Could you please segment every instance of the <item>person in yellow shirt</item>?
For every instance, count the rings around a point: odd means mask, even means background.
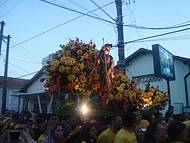
[[[136,115],[136,118],[137,126],[135,130],[136,138],[137,136],[138,143],[142,143],[144,139],[144,133],[146,130],[149,124],[149,123],[146,119],[142,119],[142,114],[139,109],[135,106],[136,107],[131,107],[130,110],[132,112]]]
[[[45,141],[46,137],[44,134],[41,134],[39,138],[38,139],[38,143],[43,143]]]
[[[149,124],[149,123],[146,119],[142,119],[139,124],[138,127],[142,129],[145,129],[146,130]]]
[[[190,120],[187,120],[183,122],[186,126],[190,126]]]
[[[118,132],[115,137],[114,142],[115,143],[137,143],[137,138],[135,134],[135,130],[137,125],[137,119],[135,113],[131,112],[129,112],[125,114],[123,118],[123,125],[124,127],[118,131]]]
[[[122,124],[122,117],[120,116],[115,116],[114,118],[113,116],[111,123],[111,127],[105,130],[98,136],[97,143],[113,143],[115,136],[115,135],[119,130],[120,128],[121,130]]]

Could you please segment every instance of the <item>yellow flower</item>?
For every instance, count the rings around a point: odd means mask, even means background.
[[[77,83],[74,88],[76,90],[80,90],[80,87]]]
[[[51,82],[52,80],[52,76],[48,75],[47,78],[47,82]]]
[[[161,100],[162,100],[160,96],[155,96],[154,98],[155,102],[161,102]]]
[[[121,93],[117,94],[119,95],[119,100],[122,100],[123,98],[123,94]]]
[[[128,82],[128,77],[125,75],[121,73],[120,72],[121,80],[126,82],[127,80]]]
[[[154,94],[155,93],[149,92],[148,91],[147,96],[152,97]]]
[[[82,55],[82,50],[78,49],[80,50],[77,50],[77,55]]]
[[[74,82],[75,76],[71,74],[68,76],[68,80],[72,82],[73,80]]]
[[[134,91],[130,91],[129,100],[129,101],[134,102],[136,99],[136,93]]]
[[[57,69],[57,67],[55,66],[50,66],[50,70],[51,72],[55,72]]]
[[[101,78],[100,77],[99,74],[95,72],[96,73],[92,73],[94,74],[92,75],[94,80],[97,81]]]
[[[75,67],[72,67],[72,73],[74,74],[79,72],[80,70],[77,66],[73,66]]]
[[[78,63],[78,67],[81,69],[79,70],[83,70],[85,67],[83,63],[79,64]]]
[[[69,50],[65,52],[66,57],[67,56],[70,56],[71,55],[71,51]]]
[[[111,99],[109,100],[114,100],[114,95],[110,94],[109,98]]]
[[[59,61],[57,60],[53,60],[50,65],[53,66],[58,67],[59,65]]]
[[[117,93],[115,96],[115,100],[118,101],[120,100],[120,97]]]
[[[67,66],[65,68],[65,72],[69,74],[70,74],[71,70],[71,67]]]
[[[86,77],[84,75],[80,75],[79,77],[79,81],[82,83],[86,82]]]
[[[60,64],[65,64],[66,58],[67,57],[61,57],[60,62]]]
[[[70,60],[67,60],[67,64],[68,66],[72,66],[73,64],[73,63],[72,59],[68,59]]]
[[[123,83],[119,85],[123,88],[125,88],[126,84],[124,83]]]
[[[60,66],[59,69],[59,70],[60,73],[64,73],[65,71],[65,67],[64,66]]]
[[[73,65],[75,65],[77,63],[75,58],[70,58],[72,66]]]
[[[121,86],[115,88],[120,92],[123,92],[124,90],[124,88],[120,85]]]

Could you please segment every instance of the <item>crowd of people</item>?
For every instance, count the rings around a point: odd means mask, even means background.
[[[190,114],[188,113],[176,116],[173,111],[174,109],[172,105],[168,110],[165,115],[159,114],[150,114],[147,116],[142,115],[142,114],[138,108],[134,108],[130,110],[124,114],[120,115],[115,115],[107,117],[103,116],[97,116],[91,117],[84,119],[78,116],[60,116],[52,114],[41,114],[26,112],[18,113],[7,111],[4,115],[0,117],[0,143],[190,143]]]

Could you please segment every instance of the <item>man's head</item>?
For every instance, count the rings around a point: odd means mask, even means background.
[[[123,123],[124,127],[129,128],[135,129],[137,125],[137,120],[136,116],[134,112],[127,112],[123,117]]]
[[[169,106],[168,110],[172,113],[174,112],[174,106]]]
[[[112,117],[112,126],[117,130],[121,129],[123,124],[123,121],[121,116],[116,116]]]

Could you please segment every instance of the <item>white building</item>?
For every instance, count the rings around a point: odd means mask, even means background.
[[[138,82],[140,88],[145,88],[145,84],[149,82],[156,87],[158,86],[161,90],[166,91],[168,91],[167,82],[165,79],[162,79],[154,76],[154,68],[153,55],[152,50],[148,50],[143,48],[141,48],[135,52],[131,55],[126,58],[125,61],[125,70],[130,79],[132,79]],[[174,62],[175,76],[175,80],[169,82],[170,88],[171,105],[175,105],[175,113],[181,113],[183,107],[189,106],[190,98],[190,59],[182,57],[176,56],[174,56]]]
[[[19,101],[18,98],[17,98],[13,96],[10,95],[19,93],[19,91],[28,81],[29,83],[29,80],[14,78],[8,77],[7,80],[7,89],[6,104],[6,109],[18,111],[19,102],[17,101]],[[4,80],[3,76],[0,76],[0,111],[1,113],[2,103],[2,95]],[[20,106],[22,106],[21,103]]]

